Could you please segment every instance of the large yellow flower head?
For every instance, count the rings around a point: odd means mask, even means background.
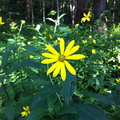
[[[85,16],[81,19],[81,23],[87,21],[85,20],[90,21],[90,17],[92,17],[90,10],[87,15],[84,13],[82,14]]]
[[[23,107],[24,111],[22,112],[21,113],[22,116],[28,116],[29,113],[30,115],[30,110],[29,106],[24,107],[23,105]]]
[[[85,56],[81,54],[74,54],[73,56],[73,52],[74,53],[78,50],[80,46],[78,45],[74,46],[75,42],[75,40],[72,40],[67,46],[65,50],[65,43],[63,38],[61,38],[59,46],[60,50],[60,53],[57,52],[52,46],[48,45],[46,45],[46,47],[50,53],[42,53],[43,56],[48,58],[50,59],[46,59],[40,62],[43,64],[55,63],[48,69],[47,74],[47,75],[51,73],[52,71],[53,73],[53,77],[56,77],[60,72],[62,80],[65,81],[66,79],[66,67],[71,74],[76,75],[76,71],[75,70],[67,60],[78,60],[84,58]]]
[[[2,22],[2,17],[0,15],[0,25],[5,24],[5,22]]]

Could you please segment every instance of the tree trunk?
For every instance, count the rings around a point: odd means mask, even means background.
[[[60,25],[59,14],[59,2],[60,1],[56,0],[57,10],[57,14],[58,26]]]
[[[101,18],[101,14],[106,8],[107,0],[94,0],[94,6],[93,4],[94,12],[94,20],[98,19],[103,20],[103,18]]]
[[[43,0],[43,22],[45,25],[46,20],[45,22],[45,1]]]
[[[75,23],[75,18],[76,12],[77,4],[75,0],[70,0],[69,3],[70,11],[71,15],[72,27],[74,27]]]

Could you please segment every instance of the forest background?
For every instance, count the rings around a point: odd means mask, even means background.
[[[120,8],[120,0],[0,0],[0,120],[120,120]]]

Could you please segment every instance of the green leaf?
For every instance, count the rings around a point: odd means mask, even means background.
[[[93,55],[90,59],[89,57],[88,62],[93,62],[99,59],[100,57],[101,59],[101,55],[97,54]]]
[[[61,94],[65,100],[66,104],[69,104],[70,98],[71,98],[73,94],[76,89],[76,84],[77,80],[75,75],[73,75],[69,72],[67,70],[67,75],[66,80],[61,83],[62,88],[63,86],[63,91],[61,91]]]
[[[103,111],[98,108],[98,107],[85,104],[77,103],[75,103],[74,106],[75,107],[77,112],[76,119],[74,120],[109,120],[105,115]]]
[[[61,90],[61,86],[59,85],[48,85],[50,86],[45,86],[45,87],[40,89],[36,95],[32,104],[32,108],[39,102],[46,99],[51,95],[60,91]]]
[[[60,15],[58,19],[60,19],[67,14],[65,13],[64,13]]]
[[[15,111],[15,103],[16,105],[15,101],[11,100],[9,100],[5,105],[4,109],[4,113],[8,120],[13,120],[14,119]]]
[[[47,111],[43,109],[35,109],[37,110],[32,110],[30,114],[28,115],[26,120],[40,120],[43,116],[47,115]]]
[[[22,46],[23,48],[29,51],[34,52],[38,50],[33,46],[28,45],[26,46]]]
[[[50,18],[45,18],[55,23],[56,21],[54,19]]]
[[[97,93],[96,95],[96,93],[86,92],[85,94],[89,96],[90,97],[94,98],[100,101],[101,102],[105,103],[107,105],[116,105],[111,94],[101,94]]]
[[[27,66],[37,68],[41,68],[42,64],[40,64],[40,63],[29,60],[22,60],[24,61],[20,62],[20,65],[23,66]]]
[[[62,32],[69,33],[71,32],[69,31],[67,31],[69,30],[65,27],[59,27],[59,28]]]
[[[77,113],[75,108],[71,105],[65,105],[58,111],[57,115],[61,115],[70,114],[76,114]]]

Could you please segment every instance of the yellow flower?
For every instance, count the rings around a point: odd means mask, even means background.
[[[87,43],[87,40],[82,40],[83,43]]]
[[[52,71],[53,73],[53,77],[56,77],[59,73],[59,72],[61,73],[61,77],[64,82],[66,79],[66,67],[70,73],[74,75],[76,75],[76,71],[75,70],[67,60],[78,60],[84,58],[85,56],[81,54],[77,54],[71,55],[74,53],[78,50],[80,46],[79,45],[75,46],[74,47],[75,41],[76,40],[72,40],[67,46],[65,50],[65,46],[64,48],[65,44],[63,37],[61,40],[60,38],[60,45],[59,43],[60,53],[57,52],[52,46],[48,45],[46,45],[46,48],[52,53],[42,53],[43,56],[48,58],[50,59],[46,59],[40,62],[43,64],[55,63],[47,70],[47,75],[51,73]]]
[[[2,34],[3,34],[7,33],[3,31]]]
[[[23,105],[23,107],[24,111],[22,112],[21,113],[22,116],[28,116],[29,113],[30,115],[30,110],[29,106],[24,107]]]
[[[115,80],[117,81],[115,82],[119,83],[120,82],[120,78]]]
[[[95,49],[92,49],[92,52],[93,54],[97,52],[96,51]]]
[[[78,27],[79,25],[80,24],[75,24],[75,27]]]
[[[95,42],[96,44],[96,40],[92,40],[94,44]]]
[[[90,35],[89,38],[92,38],[92,35]]]
[[[110,37],[113,37],[113,34],[110,34]]]
[[[87,21],[85,20],[90,21],[90,17],[92,17],[90,10],[87,15],[84,13],[82,14],[85,16],[81,19],[81,23]]]
[[[0,25],[5,24],[5,22],[2,22],[2,17],[0,15]]]
[[[30,45],[32,43],[28,41],[27,44]]]
[[[120,69],[120,66],[118,66],[118,69]]]
[[[31,55],[28,57],[33,58],[35,57]]]
[[[22,46],[26,46],[26,44],[24,43],[22,43]]]
[[[49,38],[52,39],[53,39],[52,35],[49,35]]]

